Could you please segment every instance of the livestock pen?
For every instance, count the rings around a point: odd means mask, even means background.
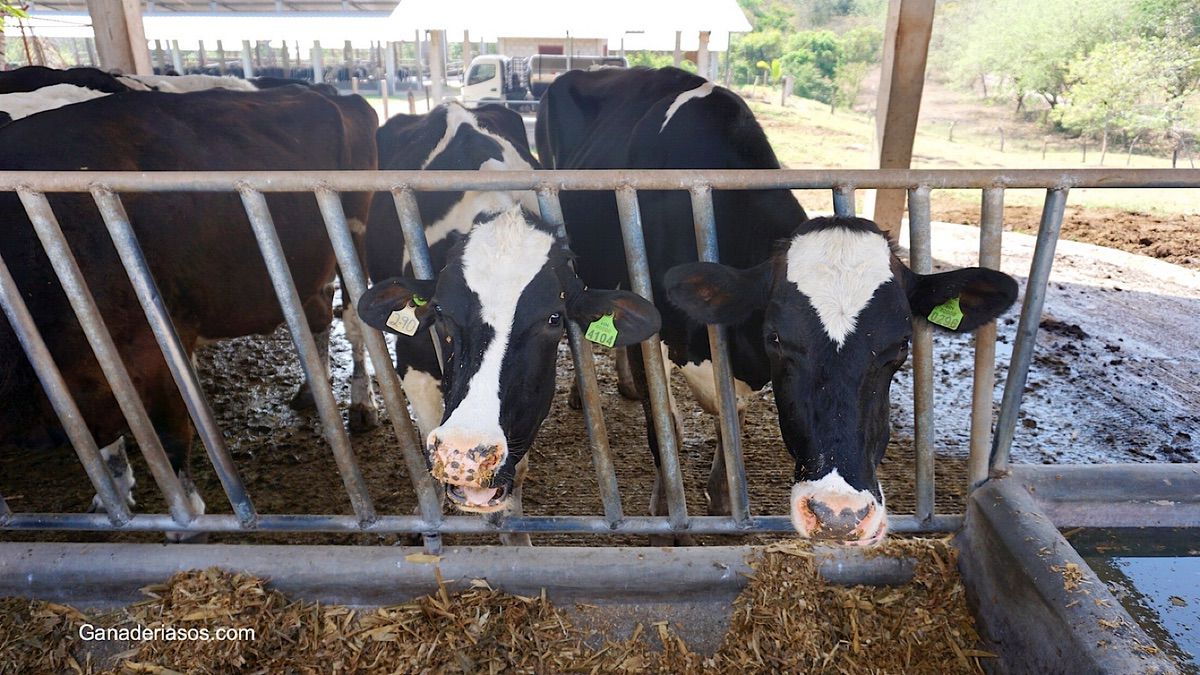
[[[320,206],[348,296],[358,298],[367,285],[338,194],[366,190],[393,197],[418,278],[434,278],[413,193],[428,190],[534,190],[546,222],[563,228],[558,196],[564,190],[615,190],[633,292],[653,300],[637,197],[639,190],[682,190],[690,193],[699,260],[718,260],[711,196],[713,190],[786,188],[830,190],[837,214],[852,215],[856,189],[907,189],[910,220],[909,265],[920,274],[933,268],[929,194],[936,189],[981,189],[980,266],[999,266],[1004,193],[1011,188],[1047,191],[999,414],[992,420],[996,328],[991,324],[976,332],[969,458],[964,489],[973,491],[963,512],[940,513],[935,505],[933,400],[934,368],[931,326],[921,318],[913,323],[915,513],[889,516],[894,533],[958,533],[962,572],[985,639],[996,647],[1006,668],[1094,669],[1173,668],[1164,658],[1133,653],[1148,640],[1116,603],[1078,602],[1054,570],[1074,565],[1089,582],[1096,577],[1058,531],[1071,528],[1200,528],[1200,475],[1194,465],[1013,467],[1009,460],[1066,201],[1071,188],[1200,188],[1200,174],[1185,170],[961,171],[661,171],[238,173],[0,173],[0,190],[18,193],[129,422],[133,435],[170,507],[167,513],[133,513],[120,498],[98,450],[2,259],[0,263],[0,300],[107,514],[16,512],[0,496],[0,526],[3,530],[218,533],[279,532],[402,533],[422,536],[426,553],[443,555],[440,574],[459,579],[485,578],[494,586],[520,592],[546,591],[580,598],[599,597],[683,602],[740,585],[746,548],[722,546],[671,550],[601,547],[554,548],[552,553],[500,547],[442,548],[442,534],[753,535],[793,531],[788,514],[758,513],[751,504],[724,330],[709,328],[721,412],[720,429],[732,510],[730,517],[689,514],[669,405],[669,386],[657,335],[641,345],[670,511],[662,516],[628,516],[622,506],[590,345],[574,323],[567,330],[602,507],[601,515],[527,515],[492,524],[474,516],[444,515],[382,334],[368,331],[367,347],[419,509],[415,515],[380,512],[365,484],[333,392],[324,382],[314,339],[302,312],[263,194],[274,192],[312,192]],[[354,513],[260,513],[253,504],[191,363],[177,337],[118,195],[146,191],[234,192],[240,194],[315,398],[325,438],[332,451]],[[318,599],[373,605],[435,587],[428,565],[408,562],[406,548],[286,546],[186,546],[46,543],[0,543],[0,592],[76,602],[113,601],[178,569],[212,565],[272,576],[280,588]],[[230,513],[196,514],[190,508],[137,397],[45,195],[58,192],[91,192],[230,504]],[[880,563],[865,555],[831,552],[831,573],[849,582],[878,578]],[[1071,653],[1044,638],[1047,634],[1071,641]],[[1103,584],[1094,583],[1091,600],[1108,600]],[[1130,628],[1115,635],[1102,629],[1113,620]]]

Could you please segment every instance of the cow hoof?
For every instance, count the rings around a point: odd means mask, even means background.
[[[577,383],[573,382],[571,386],[568,402],[569,408],[573,410],[582,410],[583,407],[579,388]]]
[[[632,401],[641,401],[645,397],[638,390],[634,384],[619,378],[618,381],[618,391],[622,398]]]
[[[167,543],[174,544],[204,544],[208,542],[209,532],[167,532],[165,535]]]
[[[364,404],[352,404],[349,409],[348,414],[348,422],[349,430],[353,433],[363,433],[377,428],[380,424],[378,414],[373,408]]]
[[[315,401],[310,387],[305,382],[300,387],[289,403],[290,408],[297,411],[310,410],[316,407]]]

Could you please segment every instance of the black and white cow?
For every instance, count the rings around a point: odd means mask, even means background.
[[[1010,276],[990,269],[968,268],[930,275],[915,274],[896,257],[892,241],[871,221],[859,218],[833,217],[808,220],[771,258],[747,270],[714,263],[689,263],[669,270],[665,282],[669,300],[697,321],[740,327],[753,319],[770,371],[784,443],[796,462],[790,507],[794,527],[801,535],[866,544],[880,542],[887,530],[885,499],[875,473],[890,437],[890,387],[893,375],[907,360],[914,316],[926,317],[940,305],[958,317],[948,322],[956,333],[970,332],[1006,311],[1017,296],[1017,285]]]
[[[419,323],[410,330],[421,337],[432,324],[442,340],[442,368],[445,411],[438,426],[427,435],[427,450],[433,476],[445,485],[447,497],[460,510],[494,515],[521,513],[521,485],[527,468],[528,452],[551,405],[555,387],[556,353],[567,319],[585,326],[609,314],[618,332],[617,345],[635,344],[655,333],[661,324],[653,304],[630,292],[587,289],[568,264],[572,255],[555,230],[518,204],[501,211],[478,214],[473,225],[446,253],[446,262],[436,281],[419,281],[405,275],[376,282],[357,302],[361,318],[370,325],[403,337],[392,322],[397,314],[407,312]],[[505,538],[507,543],[529,543],[527,537]]]
[[[776,169],[780,166],[760,126],[743,101],[732,92],[676,68],[652,70],[637,68],[568,72],[558,78],[542,98],[535,136],[542,164],[554,169],[697,168]],[[663,274],[672,266],[697,260],[689,195],[685,192],[641,192],[639,199],[654,295],[663,319],[662,336],[668,364],[679,366],[702,409],[715,416],[718,411],[706,330],[673,305],[664,302]],[[715,191],[713,195],[721,260],[737,268],[751,268],[770,257],[773,243],[788,236],[807,215],[788,190]],[[569,235],[577,253],[576,268],[588,286],[606,288],[629,287],[614,193],[566,191],[560,196]],[[731,358],[742,410],[750,392],[764,387],[770,377],[757,329],[760,315],[730,333]],[[728,513],[722,449],[717,447],[708,487],[710,513]],[[665,492],[656,477],[650,512],[665,513]],[[636,372],[643,371],[640,350],[627,351]],[[649,428],[650,444],[657,461],[657,440]]]
[[[886,532],[886,512],[874,471],[887,439],[888,383],[907,352],[908,306],[903,295],[888,295],[889,304],[876,300],[860,319],[858,313],[882,284],[886,294],[901,286],[882,281],[895,261],[885,237],[864,232],[804,225],[807,216],[788,191],[715,191],[713,197],[722,266],[697,265],[689,195],[679,192],[641,192],[639,198],[655,296],[663,319],[662,337],[671,363],[679,367],[704,411],[716,415],[717,403],[704,322],[729,324],[730,355],[741,411],[745,396],[774,379],[783,435],[796,460],[793,512],[797,531],[805,536],[845,541],[875,542]],[[539,113],[537,139],[542,162],[555,168],[708,168],[765,169],[780,167],[763,131],[744,102],[732,92],[675,68],[566,73],[550,86]],[[614,198],[611,193],[571,193],[561,196],[569,234],[581,253],[576,269],[588,285],[610,288],[627,280]],[[793,315],[777,311],[766,272],[780,265],[776,248],[781,241],[811,244],[794,248],[810,268],[799,292],[811,291],[836,347],[856,328],[873,340],[865,353],[856,347],[833,351],[835,360],[788,332]],[[955,279],[977,278],[973,291],[994,301],[984,307],[973,304],[975,326],[1006,310],[1015,292],[1011,279],[993,272],[963,270]],[[709,513],[728,513],[722,451],[718,446],[708,484]],[[801,391],[792,363],[809,348],[813,354],[812,391]],[[836,408],[834,392],[844,388],[860,398],[865,411]],[[924,311],[933,280],[915,285],[914,311]],[[656,481],[652,512],[663,513],[663,492]],[[705,307],[721,307],[737,316],[705,314]],[[850,444],[840,438],[871,438]],[[914,284],[916,276],[894,272]],[[637,366],[640,356],[631,349],[631,361]],[[888,332],[873,325],[890,321]],[[792,349],[780,351],[778,340]]]
[[[238,91],[256,91],[294,84],[309,86],[306,82],[276,78],[261,78],[246,80],[234,77],[202,75],[134,75],[112,74],[95,68],[83,67],[62,70],[36,66],[27,66],[10,71],[0,72],[0,125],[5,124],[44,111],[125,91],[159,91],[167,93],[183,93],[213,89],[224,89]],[[327,94],[336,95],[336,89],[325,87]]]
[[[519,114],[498,105],[485,105],[471,109],[452,101],[424,115],[395,115],[376,132],[381,169],[439,171],[451,170],[490,171],[532,170],[539,166],[530,151],[522,120]],[[447,192],[418,192],[416,198],[434,270],[441,270],[447,263],[449,251],[466,233],[481,214],[500,212],[517,203],[534,212],[538,206],[533,192],[479,191],[451,191]],[[440,366],[431,340],[425,335],[415,336],[397,335],[396,366],[423,437],[427,437],[443,418]],[[409,252],[405,249],[395,204],[384,194],[374,199],[367,225],[366,256],[371,277],[376,280],[413,275]]]

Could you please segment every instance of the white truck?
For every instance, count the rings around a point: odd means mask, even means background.
[[[502,55],[480,55],[471,60],[461,92],[462,101],[469,105],[484,103],[504,103],[520,111],[531,111],[536,109],[538,100],[552,81],[567,70],[606,67],[628,67],[628,61],[622,56],[577,56],[537,54],[527,58],[513,57]]]

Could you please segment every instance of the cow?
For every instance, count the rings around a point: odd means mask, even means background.
[[[567,319],[586,327],[604,317],[611,317],[617,346],[636,344],[660,329],[659,315],[651,303],[628,291],[587,289],[570,266],[571,252],[556,230],[517,203],[502,211],[480,213],[471,228],[446,251],[446,261],[436,281],[419,281],[409,276],[378,280],[356,303],[362,319],[369,325],[402,337],[416,335],[428,342],[427,329],[433,325],[442,341],[442,370],[445,414],[426,439],[432,475],[446,486],[446,497],[460,511],[486,514],[496,523],[502,515],[521,515],[521,486],[528,467],[528,452],[551,406],[555,388],[556,354]],[[506,544],[529,544],[528,535],[502,537]]]
[[[499,171],[536,169],[538,165],[530,151],[521,116],[499,105],[490,104],[471,109],[451,101],[424,115],[395,115],[376,132],[381,170],[444,170]],[[465,235],[480,214],[500,212],[517,203],[534,212],[538,206],[533,192],[479,191],[453,191],[445,192],[418,192],[416,198],[434,270],[444,268],[450,249]],[[428,436],[443,418],[440,366],[431,339],[425,336],[397,336],[396,366],[423,438]],[[366,259],[371,278],[378,280],[414,274],[393,201],[380,194],[372,203],[366,234]]]
[[[668,270],[664,282],[668,300],[698,323],[728,325],[735,331],[752,321],[766,356],[784,443],[795,462],[790,508],[793,525],[800,535],[868,546],[883,540],[887,530],[885,499],[875,472],[884,455],[890,435],[890,387],[893,375],[907,360],[914,317],[928,317],[938,326],[957,333],[967,333],[1005,313],[1017,297],[1017,284],[1009,275],[985,268],[966,268],[926,275],[914,273],[897,257],[894,242],[870,220],[850,217],[823,217],[804,222],[773,256],[750,269],[695,261]]]
[[[93,68],[52,69],[39,66],[29,66],[6,72],[0,72],[0,93],[0,106],[0,126],[34,114],[124,91],[160,91],[176,93],[221,89],[240,91],[257,91],[292,85],[310,88],[330,96],[338,96],[337,90],[327,85],[311,85],[305,82],[275,78],[257,78],[249,81],[231,77],[197,74],[181,75],[130,75],[112,74]],[[378,421],[365,364],[365,347],[353,321],[346,324],[353,364],[350,427],[352,431],[364,431],[375,427]],[[296,393],[291,402],[292,407],[300,411],[315,406],[309,386],[306,382]],[[328,356],[328,332],[317,337],[323,358]]]
[[[124,91],[160,91],[174,93],[183,93],[217,88],[239,91],[255,91],[293,84],[308,86],[306,82],[269,77],[245,80],[234,77],[202,75],[135,75],[111,74],[96,68],[82,67],[61,70],[37,66],[26,66],[12,71],[0,72],[0,126],[39,112]],[[314,85],[330,95],[336,95],[336,89],[325,85]]]
[[[37,114],[0,129],[0,171],[139,171],[370,170],[378,166],[373,136],[378,121],[372,108],[360,97],[331,97],[297,86],[252,93],[212,90],[185,94],[126,92]],[[186,193],[125,193],[124,205],[184,348],[190,354],[204,341],[271,332],[284,320],[238,194]],[[188,477],[188,453],[193,436],[188,415],[90,195],[53,194],[48,198],[170,459],[196,509],[202,512],[205,505]],[[37,324],[128,502],[134,479],[122,454],[126,424],[16,194],[0,192],[0,249]],[[266,196],[310,328],[319,334],[330,326],[334,258],[320,213],[311,195],[278,193]],[[61,444],[65,437],[10,326],[0,324],[0,445],[27,448]],[[360,234],[368,211],[368,193],[347,193],[341,198],[352,229]]]
[[[676,68],[636,69],[567,73],[556,80],[543,98],[535,130],[539,156],[545,166],[560,169],[778,169],[780,165],[755,116],[735,93]],[[654,296],[662,317],[662,340],[668,369],[678,366],[702,409],[713,416],[719,412],[705,323],[709,317],[697,305],[735,298],[746,301],[746,313],[728,324],[728,344],[740,418],[750,394],[771,382],[778,352],[764,323],[771,314],[767,307],[753,304],[750,293],[766,291],[749,283],[726,298],[722,284],[696,285],[690,296],[686,265],[697,260],[690,199],[686,192],[640,191],[639,199]],[[796,499],[792,500],[797,532],[804,536],[841,541],[875,542],[882,538],[886,525],[883,498],[873,480],[874,466],[851,477],[830,474],[836,458],[859,450],[839,447],[800,448],[799,418],[814,413],[786,396],[779,402],[781,426],[789,449],[796,453]],[[714,190],[713,199],[720,259],[724,270],[758,270],[778,259],[775,246],[804,230],[807,214],[788,190]],[[568,233],[579,254],[576,263],[580,278],[591,287],[611,288],[628,283],[615,200],[610,192],[567,192],[561,196]],[[722,515],[730,512],[720,436],[707,486],[709,514]],[[858,501],[868,501],[858,490],[866,489],[879,503],[866,511],[855,505],[850,518],[843,517],[843,480],[853,480]],[[823,418],[811,424],[839,426],[852,437],[865,429],[860,417]],[[665,495],[657,474],[651,500],[651,513],[665,513]],[[842,292],[861,295],[861,289],[826,284],[821,292],[835,297]],[[845,352],[849,370],[867,368],[859,352]],[[634,373],[645,372],[639,352],[628,350]],[[834,244],[822,265],[838,265],[841,249]],[[657,440],[648,427],[650,446],[658,465]],[[886,413],[886,387],[877,387],[881,398]],[[1003,282],[982,271],[980,275],[999,286]],[[810,452],[824,458],[820,463],[809,459]],[[853,528],[845,524],[862,513]],[[996,302],[997,315],[1008,304]]]

